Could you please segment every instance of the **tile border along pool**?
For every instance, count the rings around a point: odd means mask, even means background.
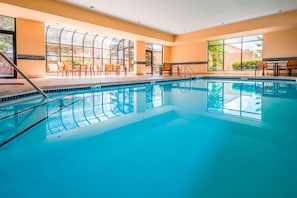
[[[65,78],[57,77],[35,78],[31,79],[42,89],[47,93],[51,93],[55,92],[66,91],[89,89],[93,87],[100,88],[98,87],[121,86],[135,84],[144,84],[154,82],[160,82],[176,80],[182,80],[191,79],[191,77],[173,76],[166,76],[168,75],[160,76],[142,76],[133,75],[129,76],[122,77],[114,76],[107,76],[87,78],[79,78],[75,77]],[[38,96],[38,92],[28,83],[23,79],[0,79],[0,103],[5,102],[12,101],[29,96]],[[209,79],[236,80],[272,80],[291,81],[295,81],[297,84],[297,78],[295,77],[277,76],[279,77],[269,76],[260,77],[256,76],[239,76],[217,75],[198,75],[194,78],[205,79]]]

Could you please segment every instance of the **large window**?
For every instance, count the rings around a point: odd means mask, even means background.
[[[16,62],[15,51],[15,19],[10,17],[2,16],[0,14],[0,51],[9,58],[15,63]],[[0,77],[15,77],[15,73],[13,69],[9,64],[7,61],[5,61],[1,56],[0,59]]]
[[[47,51],[46,57],[47,63],[55,62],[70,61],[76,64],[83,63],[88,65],[103,66],[109,63],[125,65],[128,71],[133,71],[134,45],[132,41],[113,37],[75,30],[66,28],[50,26],[46,26],[46,53]],[[48,68],[47,69],[48,72],[55,72]]]
[[[254,70],[256,65],[256,61],[262,59],[262,45],[263,35],[251,35],[253,36],[248,36],[226,39],[210,41],[208,43],[208,71],[235,71]]]

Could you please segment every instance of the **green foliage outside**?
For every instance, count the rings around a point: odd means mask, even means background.
[[[0,29],[4,30],[13,31],[14,31],[14,18],[10,17],[2,16],[0,14]]]
[[[241,62],[242,61],[237,61],[232,63],[233,70],[255,70],[257,64],[257,60],[244,60]],[[241,65],[242,63],[242,67],[241,69]]]
[[[208,50],[209,60],[209,71],[214,71],[221,70],[223,65],[223,49],[222,40],[217,40],[215,41],[211,41],[209,44]]]

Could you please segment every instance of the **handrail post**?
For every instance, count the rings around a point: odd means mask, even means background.
[[[41,90],[35,83],[30,80],[28,76],[21,71],[9,58],[1,52],[0,51],[0,55],[14,68],[17,72],[21,74],[23,78],[25,78],[36,90],[46,98],[48,98],[48,95]]]

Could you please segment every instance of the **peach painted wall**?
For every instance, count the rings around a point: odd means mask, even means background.
[[[146,68],[145,64],[143,64],[146,60],[146,45],[144,41],[136,41],[135,44],[134,56],[135,58],[134,62],[136,62],[135,66],[134,64],[135,70],[137,75],[144,75],[146,72]],[[142,63],[139,62],[144,62]]]
[[[16,33],[17,31],[16,39],[17,51],[17,55],[42,56],[45,56],[45,52],[44,31],[44,23],[25,19],[17,18],[16,21]],[[27,75],[33,77],[37,77],[44,76],[46,72],[45,64],[45,60],[35,60],[21,59],[17,59],[17,66]]]
[[[172,63],[194,62],[202,62],[207,61],[207,42],[205,41],[203,42],[194,42],[182,44],[170,47],[170,55],[169,62]],[[205,64],[196,64],[198,65],[193,64],[191,66],[195,73],[205,73],[207,70],[207,65]]]
[[[272,32],[264,34],[263,57],[266,58],[287,57],[297,57],[297,28],[293,28],[295,29],[291,29],[280,31]]]

